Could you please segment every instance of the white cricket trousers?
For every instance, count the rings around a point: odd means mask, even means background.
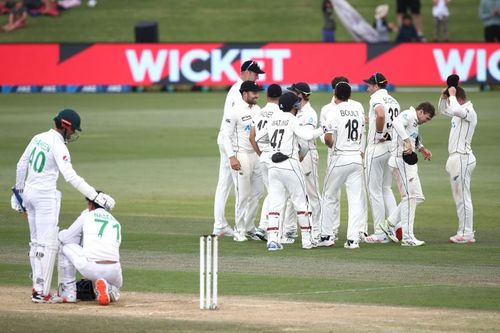
[[[360,241],[360,233],[364,233],[367,227],[367,220],[368,216],[366,194],[364,185],[362,159],[359,153],[355,155],[333,155],[330,160],[324,186],[321,218],[322,234],[327,236],[334,227],[334,221],[338,218],[334,215],[338,213],[339,190],[345,183],[348,202],[348,217],[347,240]]]
[[[465,237],[474,237],[473,220],[473,207],[471,195],[471,177],[476,165],[476,159],[474,154],[462,154],[454,153],[449,156],[446,165],[446,170],[450,177],[450,181],[452,193],[456,206],[458,221],[458,226],[457,235]]]
[[[417,164],[409,165],[401,158],[391,156],[388,163],[393,170],[393,175],[396,181],[401,197],[401,201],[397,207],[388,218],[388,221],[395,226],[400,220],[403,236],[403,241],[410,241],[414,239],[414,222],[417,205],[421,203],[425,200],[422,189],[418,173],[418,168]]]
[[[263,183],[266,191],[266,195],[263,201],[261,211],[261,215],[258,227],[263,230],[267,230],[268,224],[269,199],[269,187],[268,168],[270,161],[268,152],[262,152],[259,158],[260,171],[261,171]]]
[[[233,185],[233,181],[229,159],[226,153],[222,144],[219,144],[220,160],[219,172],[219,176],[215,194],[214,203],[214,228],[222,228],[228,225],[227,221],[225,217],[225,208],[230,191]]]
[[[305,238],[310,237],[311,228],[304,176],[302,170],[298,161],[290,158],[280,163],[272,163],[269,168],[269,212],[268,217],[269,225],[267,231],[269,236],[268,242],[279,242],[278,237],[280,226],[280,217],[283,213],[286,202],[289,197],[292,202],[293,206],[296,213],[298,222],[301,229],[303,243]]]
[[[388,147],[391,142],[385,142],[368,146],[365,155],[365,174],[369,200],[371,204],[372,215],[374,226],[374,234],[384,234],[379,225],[398,207],[391,187],[392,181],[392,170],[388,164],[389,159],[391,156]]]
[[[250,153],[244,152],[237,152],[235,156],[240,163],[240,171],[232,170],[233,181],[235,186],[235,227],[236,231],[243,235],[247,232],[253,232],[255,228],[255,220],[257,212],[258,203],[263,191],[263,184],[262,175],[260,169],[259,156],[254,152]]]
[[[306,186],[306,190],[308,202],[308,205],[310,209],[309,213],[311,217],[312,231],[313,238],[319,237],[320,231],[321,201],[318,170],[319,156],[317,150],[309,150],[301,163],[301,168],[303,172]],[[284,231],[291,231],[295,230],[297,222],[291,201],[286,205],[286,210],[283,228]]]
[[[85,256],[83,248],[77,244],[70,243],[63,246],[59,254],[59,263],[58,267],[59,277],[59,283],[63,283],[68,286],[73,287],[73,283],[76,283],[76,269],[84,278],[94,281],[102,277],[111,285],[117,288],[121,288],[123,283],[122,271],[120,263],[110,264],[99,264],[94,261],[89,259]]]
[[[41,259],[45,249],[45,235],[58,225],[58,221],[61,202],[61,192],[57,190],[35,190],[26,185],[23,196],[24,203],[27,213],[30,232],[30,248],[29,255],[32,271],[33,289],[37,292],[41,294],[43,290],[43,268]]]

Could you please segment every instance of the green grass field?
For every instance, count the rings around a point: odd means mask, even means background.
[[[258,0],[249,2],[225,0],[198,1],[194,0],[143,0],[139,1],[101,0],[96,8],[87,8],[86,0],[82,0],[83,5],[64,12],[57,18],[47,17],[29,18],[27,27],[9,34],[0,33],[0,42],[134,42],[134,26],[140,21],[149,20],[158,21],[160,42],[258,42],[281,41],[321,41],[323,21],[321,9],[322,0],[278,0],[272,1]],[[450,21],[449,25],[451,41],[483,41],[483,27],[478,15],[479,1],[463,0],[453,0],[450,4]],[[348,0],[351,5],[372,25],[375,6],[385,2],[390,5],[389,21],[396,22],[396,1]],[[433,22],[431,1],[422,1],[422,13],[425,36],[432,41]],[[349,42],[352,38],[337,18],[337,29],[336,36],[338,41]],[[3,16],[0,22],[7,22],[7,16]]]
[[[29,295],[28,230],[26,220],[9,208],[10,188],[14,183],[16,161],[32,136],[51,127],[51,118],[63,107],[73,107],[81,114],[83,133],[78,142],[69,144],[74,167],[89,183],[111,194],[118,201],[114,214],[123,224],[122,260],[124,269],[125,291],[185,294],[198,298],[198,236],[211,232],[213,195],[216,186],[219,158],[216,140],[224,95],[220,93],[209,93],[63,94],[0,95],[0,152],[0,187],[3,193],[0,208],[0,286],[24,286]],[[472,182],[477,244],[463,246],[446,243],[456,230],[456,214],[444,165],[447,158],[449,119],[439,116],[421,128],[426,145],[434,154],[432,162],[420,162],[420,174],[426,202],[418,207],[415,230],[417,237],[426,241],[422,248],[404,248],[395,244],[379,245],[362,244],[359,251],[344,250],[341,245],[345,239],[347,205],[344,197],[342,207],[342,227],[337,247],[303,251],[297,243],[278,253],[269,253],[262,242],[237,243],[226,237],[220,241],[220,263],[219,296],[245,296],[291,300],[476,310],[491,310],[497,319],[500,308],[500,235],[498,190],[500,186],[498,149],[500,116],[497,111],[498,93],[469,93],[480,119],[472,145],[478,162]],[[59,189],[63,192],[60,227],[67,227],[84,208],[84,199],[61,179]],[[436,101],[438,93],[394,93],[404,108],[425,100]],[[15,331],[24,331],[25,324],[13,324],[12,320],[29,315],[0,313],[0,324],[8,324]],[[328,93],[315,93],[312,102],[317,111],[331,99]],[[174,331],[198,331],[201,327],[168,321]],[[367,106],[369,97],[367,93],[358,93],[353,96]],[[326,150],[321,146],[321,176],[325,172]],[[239,329],[227,324],[213,330],[231,332]],[[227,208],[227,217],[233,222],[233,196]],[[155,329],[160,324],[152,321],[140,327]],[[132,324],[125,331],[137,331]]]

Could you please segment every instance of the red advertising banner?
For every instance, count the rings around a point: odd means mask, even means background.
[[[189,83],[197,85],[228,85],[237,79],[241,62],[250,59],[257,60],[266,73],[260,77],[259,82],[285,84],[300,81],[316,84],[329,83],[334,76],[345,75],[354,83],[358,83],[375,72],[382,72],[393,85],[442,85],[450,74],[457,73],[462,81],[500,83],[500,44],[492,43],[419,43],[397,44],[335,43],[274,43],[252,44],[196,43],[161,43],[157,44],[0,44],[0,85],[128,85],[137,86],[155,83]]]

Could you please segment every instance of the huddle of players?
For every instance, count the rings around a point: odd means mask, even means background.
[[[302,82],[294,84],[284,94],[276,83],[268,87],[267,103],[261,110],[256,103],[261,89],[255,82],[260,74],[264,73],[253,60],[242,64],[240,81],[235,83],[229,93],[219,136],[221,156],[221,165],[214,209],[215,221],[214,234],[233,236],[235,241],[244,241],[249,238],[265,240],[269,251],[281,250],[284,244],[293,243],[296,224],[300,225],[302,248],[309,249],[318,246],[333,246],[337,238],[340,222],[340,188],[345,185],[348,201],[348,222],[346,248],[356,250],[361,242],[376,243],[400,242],[404,246],[419,246],[425,243],[414,236],[413,229],[416,207],[424,198],[418,175],[416,151],[420,152],[425,160],[431,160],[432,154],[423,144],[418,132],[418,127],[434,118],[435,108],[428,101],[402,111],[399,104],[386,90],[387,79],[377,72],[365,81],[371,94],[368,116],[369,130],[365,139],[365,111],[360,103],[351,99],[351,88],[346,77],[337,77],[332,80],[333,100],[321,109],[319,129],[317,115],[309,101],[311,91],[309,86]],[[449,241],[456,243],[470,243],[475,241],[472,226],[472,202],[470,196],[470,178],[476,162],[470,144],[477,120],[472,104],[466,100],[465,91],[460,87],[451,87],[442,93],[439,103],[439,112],[452,118],[449,142],[449,158],[446,169],[449,174],[459,220],[459,230]],[[235,210],[235,230],[231,229],[224,217],[224,206],[231,186],[230,181],[221,181],[223,167],[228,161],[236,195]],[[318,136],[328,147],[328,163],[322,196],[319,192],[317,140]],[[259,225],[256,229],[254,223],[258,202],[263,190],[263,184],[268,194],[264,200]],[[365,187],[368,191],[374,223],[374,234],[368,235],[368,205]],[[393,177],[401,194],[401,202],[397,205],[391,187]],[[242,98],[234,98],[236,90]],[[228,102],[232,91],[233,99]]]

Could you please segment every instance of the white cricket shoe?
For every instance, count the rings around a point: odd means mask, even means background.
[[[450,243],[461,244],[471,244],[476,242],[474,236],[466,237],[458,235],[455,235],[449,238]]]
[[[403,240],[401,243],[402,246],[413,247],[421,246],[425,244],[425,241],[422,241],[415,238],[408,240]]]
[[[344,245],[344,248],[349,249],[356,249],[360,248],[359,246],[359,242],[354,240],[347,240]]]
[[[268,242],[267,241],[267,235],[266,231],[260,228],[255,228],[255,234],[260,240]]]
[[[109,288],[107,281],[104,279],[100,278],[95,281],[95,289],[96,299],[100,305],[105,305],[103,306],[109,305],[110,301]]]
[[[62,283],[60,283],[58,287],[58,291],[56,295],[53,295],[50,301],[50,303],[76,303],[77,301],[77,297],[75,287],[73,287],[67,286]]]
[[[261,238],[257,236],[255,232],[251,231],[248,232],[247,231],[245,235],[247,239],[256,240],[261,240]]]
[[[395,228],[386,218],[380,225],[381,230],[386,234],[388,238],[394,242],[399,242],[399,240],[397,237]]]
[[[335,241],[334,236],[330,235],[326,236],[321,236],[321,237],[317,245],[319,247],[329,247],[335,245]]]
[[[32,294],[32,302],[35,303],[42,304],[51,303],[52,297],[52,295],[50,294],[45,296],[35,291],[33,291]]]
[[[248,240],[246,236],[239,233],[240,232],[235,231],[233,236],[233,240],[237,242],[243,242]]]
[[[97,5],[97,1],[95,0],[89,0],[87,3],[88,6],[92,8],[96,6]]]
[[[283,246],[279,243],[273,241],[271,242],[267,245],[268,251],[273,251],[282,250],[283,248]]]
[[[220,237],[224,236],[233,237],[234,235],[234,230],[228,225],[225,226],[221,228],[214,228],[212,234],[217,236]]]
[[[295,231],[288,231],[283,234],[288,238],[297,238],[298,236],[297,230],[293,230]]]
[[[109,291],[110,301],[113,302],[117,302],[120,298],[121,297],[119,288],[113,285],[110,285]]]
[[[364,237],[364,241],[365,243],[374,244],[379,244],[384,243],[382,244],[389,243],[390,241],[388,237],[387,237],[385,233],[383,234],[374,234]]]
[[[304,243],[303,241],[302,245],[302,249],[312,249],[317,247],[318,246],[316,242],[312,241],[308,242],[306,242]]]
[[[295,238],[283,236],[281,239],[281,244],[293,244],[295,242]]]

